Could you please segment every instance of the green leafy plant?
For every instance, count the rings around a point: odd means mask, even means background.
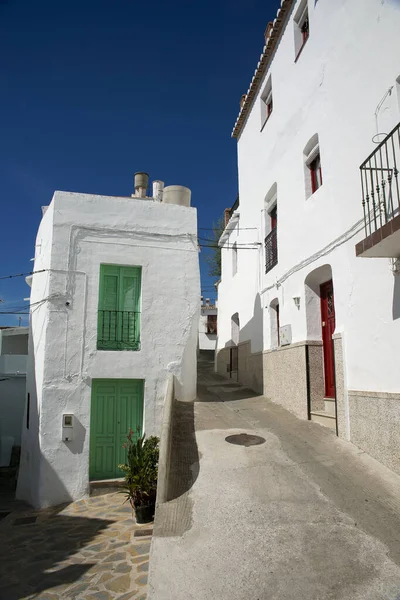
[[[155,503],[156,495],[159,452],[159,438],[155,436],[151,436],[147,438],[143,435],[134,440],[134,433],[130,428],[127,438],[127,442],[123,445],[127,450],[127,464],[119,464],[119,468],[125,473],[125,480],[122,491],[126,496],[133,507],[145,506]]]
[[[207,244],[209,247],[207,250],[204,258],[208,266],[208,276],[221,278],[221,249],[218,245],[218,242],[225,228],[224,219],[220,218],[217,222],[212,224],[212,233],[207,236]]]

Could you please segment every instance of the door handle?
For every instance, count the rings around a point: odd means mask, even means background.
[[[325,327],[326,326],[326,322],[324,320],[322,323],[322,327]]]

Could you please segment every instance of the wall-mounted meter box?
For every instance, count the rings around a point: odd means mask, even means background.
[[[292,343],[292,330],[291,325],[287,325],[280,327],[280,345],[283,346],[288,345]]]
[[[74,423],[75,419],[73,414],[63,414],[62,419],[62,440],[66,442],[72,441],[74,438]]]

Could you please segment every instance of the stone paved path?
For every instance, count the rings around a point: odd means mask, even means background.
[[[0,600],[145,600],[147,596],[147,577],[152,525],[136,525],[130,507],[119,492],[94,497],[74,503],[40,511],[31,509],[15,511],[0,521]]]

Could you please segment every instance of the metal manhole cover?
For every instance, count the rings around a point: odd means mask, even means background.
[[[229,443],[248,447],[250,446],[263,444],[266,440],[260,436],[255,435],[251,435],[244,433],[240,434],[236,434],[228,436],[224,439]]]

